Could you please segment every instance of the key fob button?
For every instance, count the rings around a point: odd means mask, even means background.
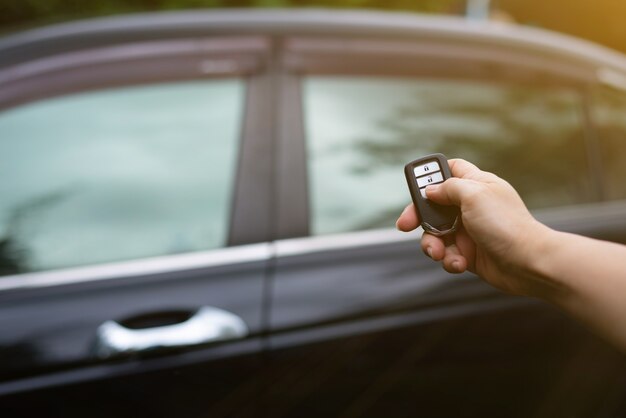
[[[430,174],[435,172],[440,171],[440,169],[439,164],[435,161],[431,161],[431,162],[421,165],[418,166],[414,168],[414,173],[417,178],[426,174]]]
[[[418,187],[421,188],[431,184],[435,184],[443,182],[444,180],[443,176],[441,172],[437,172],[433,174],[420,177],[417,178]]]

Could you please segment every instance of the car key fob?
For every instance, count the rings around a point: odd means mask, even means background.
[[[447,179],[452,177],[446,157],[442,154],[437,153],[425,156],[410,162],[405,167],[405,174],[412,199],[417,211],[422,226],[425,231],[437,236],[442,236],[454,232],[456,229],[460,215],[459,210],[456,206],[446,206],[437,204],[429,200],[426,196],[425,190],[426,186],[442,183]]]

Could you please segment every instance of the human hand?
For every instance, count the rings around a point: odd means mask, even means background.
[[[427,187],[426,192],[428,198],[439,204],[459,206],[461,214],[461,225],[453,236],[438,237],[424,232],[421,245],[424,252],[435,261],[441,261],[445,270],[451,273],[460,273],[468,270],[477,274],[496,287],[509,293],[535,296],[546,284],[538,283],[534,276],[527,274],[535,252],[539,250],[537,242],[551,230],[534,219],[513,187],[508,183],[494,174],[482,171],[472,164],[462,159],[452,159],[448,161],[453,177],[440,184]],[[402,213],[396,223],[397,229],[407,232],[417,228],[420,223],[413,204],[409,204]]]

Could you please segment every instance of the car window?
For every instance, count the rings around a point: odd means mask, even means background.
[[[602,159],[605,177],[605,194],[608,199],[626,199],[626,188],[624,184],[626,177],[626,92],[607,88],[596,90],[594,97],[593,116],[601,146]]]
[[[238,78],[172,83],[96,91],[55,98],[25,105],[0,113],[0,270],[4,275],[210,249],[225,245],[241,123],[244,85]]]
[[[392,226],[399,212],[410,198],[403,176],[403,167],[408,161],[428,153],[442,152],[449,157],[462,157],[505,178],[515,186],[531,208],[580,203],[589,200],[590,187],[584,147],[580,94],[574,90],[490,82],[413,79],[338,77],[307,77],[303,82],[303,101],[307,144],[312,234],[322,234]]]

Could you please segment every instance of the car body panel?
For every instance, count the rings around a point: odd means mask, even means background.
[[[529,28],[405,14],[311,10],[307,11],[203,11],[153,14],[92,20],[31,31],[0,39],[0,108],[5,109],[64,94],[130,85],[239,76],[246,84],[246,100],[226,248],[188,254],[0,278],[0,361],[2,402],[14,416],[58,412],[65,416],[103,415],[270,416],[397,416],[423,414],[430,416],[559,416],[596,410],[602,404],[610,413],[624,410],[624,360],[618,353],[557,311],[538,302],[502,294],[469,273],[453,277],[419,253],[419,232],[405,234],[389,229],[311,236],[311,205],[302,85],[310,75],[373,76],[407,78],[430,77],[471,80],[508,80],[540,86],[565,85],[586,99],[590,89],[626,74],[626,58],[610,50],[565,36]],[[144,354],[102,362],[92,352],[97,327],[103,322],[172,309],[192,310],[206,305],[222,308],[244,319],[251,335],[242,340]],[[626,243],[625,202],[603,202],[601,167],[589,101],[581,100],[588,164],[583,170],[592,186],[588,204],[535,211],[537,218],[558,229]],[[96,414],[94,399],[104,399]],[[61,400],[75,398],[73,406]]]

